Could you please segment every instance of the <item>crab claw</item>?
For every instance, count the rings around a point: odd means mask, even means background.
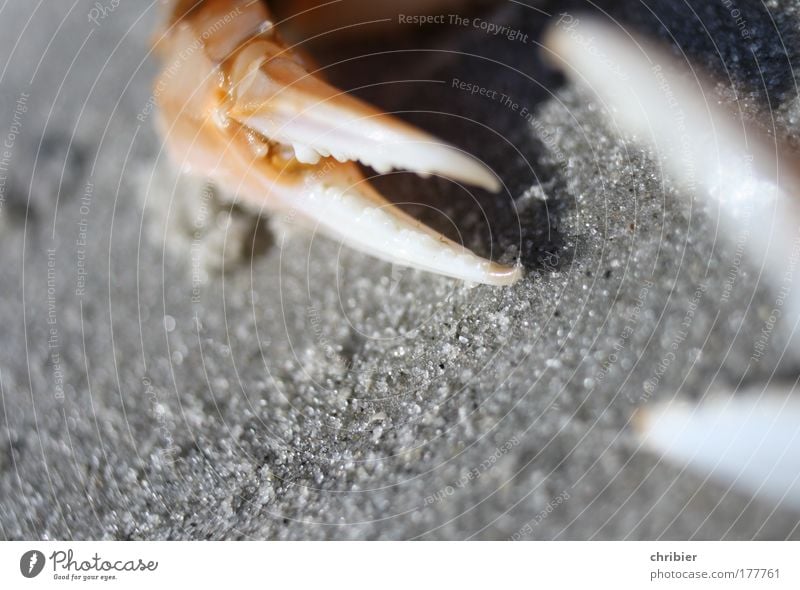
[[[639,439],[646,448],[660,454],[671,462],[681,465],[747,492],[800,509],[800,406],[800,402],[791,388],[771,385],[732,396],[719,396],[698,405],[676,402],[659,404],[638,410],[634,422]]]
[[[395,168],[409,169],[421,175],[437,174],[496,191],[501,185],[490,169],[461,151],[334,88],[311,73],[306,59],[284,47],[273,28],[263,3],[208,1],[184,14],[173,17],[171,27],[159,45],[168,62],[155,86],[160,126],[170,152],[189,170],[213,179],[260,210],[288,212],[347,245],[384,260],[470,282],[501,286],[514,283],[522,275],[519,266],[504,266],[485,259],[418,222],[384,199],[364,178],[355,162],[366,164],[382,173]],[[207,39],[201,50],[191,51],[198,39]]]
[[[722,104],[709,77],[697,68],[678,61],[666,50],[604,20],[589,16],[580,18],[563,15],[549,29],[544,39],[545,56],[577,83],[590,90],[607,107],[611,121],[624,133],[650,148],[668,176],[689,195],[719,209],[723,229],[720,236],[742,246],[753,263],[763,268],[765,280],[774,288],[780,288],[786,305],[781,322],[790,327],[800,320],[800,300],[795,270],[800,232],[800,156],[770,129],[748,120],[739,112]],[[792,345],[800,350],[800,339]]]
[[[344,165],[316,178],[301,191],[295,190],[282,197],[291,209],[290,216],[297,214],[314,224],[330,236],[340,239],[350,247],[390,262],[469,282],[503,286],[513,284],[520,276],[520,267],[510,267],[491,262],[450,240],[416,220],[385,200],[361,175],[356,168]]]
[[[496,192],[501,188],[498,179],[486,166],[455,148],[343,92],[309,73],[302,64],[288,57],[285,49],[274,43],[263,41],[252,44],[235,58],[230,71],[232,104],[226,115],[276,142],[293,146],[296,158],[303,163],[316,164],[321,158],[331,156],[340,161],[358,161],[382,173],[395,169],[411,170],[421,175],[437,174]]]

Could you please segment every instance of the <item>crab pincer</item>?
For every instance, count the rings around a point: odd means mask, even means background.
[[[308,59],[282,42],[265,3],[248,0],[182,0],[170,3],[167,25],[156,46],[165,63],[155,86],[160,126],[168,150],[188,172],[206,176],[239,196],[257,210],[284,213],[348,245],[380,259],[469,282],[501,286],[513,284],[521,275],[520,266],[506,266],[486,260],[407,215],[371,187],[358,167],[357,161],[383,173],[396,169],[410,170],[424,176],[435,174],[497,192],[501,184],[489,168],[472,157],[322,81]]]

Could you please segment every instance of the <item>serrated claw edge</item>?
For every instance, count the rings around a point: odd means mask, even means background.
[[[155,84],[160,126],[168,147],[185,170],[211,178],[256,207],[272,211],[295,211],[322,231],[363,252],[391,262],[474,283],[509,286],[521,277],[521,268],[490,262],[415,220],[383,198],[364,178],[355,164],[356,160],[381,172],[401,168],[424,175],[437,174],[497,192],[501,183],[488,167],[463,152],[331,86],[315,74],[308,60],[281,42],[264,3],[241,0],[193,2],[183,0],[172,4],[168,27],[157,44],[166,64]]]

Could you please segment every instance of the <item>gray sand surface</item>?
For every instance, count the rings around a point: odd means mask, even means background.
[[[635,408],[658,399],[698,398],[715,389],[774,379],[794,378],[800,360],[787,355],[777,332],[763,357],[754,359],[754,344],[776,297],[744,262],[725,302],[721,296],[735,258],[735,244],[720,239],[717,213],[677,191],[642,149],[613,133],[594,99],[542,64],[535,44],[547,20],[541,11],[509,2],[482,16],[529,34],[527,41],[489,35],[475,27],[408,28],[397,53],[359,57],[329,68],[331,79],[487,160],[507,184],[501,195],[471,191],[447,181],[396,173],[375,183],[415,215],[485,255],[509,261],[522,256],[527,277],[511,289],[467,288],[457,282],[381,263],[286,221],[258,221],[197,181],[179,177],[163,154],[147,105],[157,64],[148,53],[157,11],[146,2],[122,2],[95,23],[88,20],[92,3],[8,1],[0,10],[0,142],[14,136],[0,210],[0,539],[800,539],[800,514],[745,495],[639,449],[630,423]],[[792,70],[800,47],[798,3],[771,1],[742,11],[752,38],[745,40],[724,2],[618,2],[611,9],[631,27],[679,48],[718,77],[720,101],[736,100],[752,118],[774,115],[780,132],[796,138],[800,117]],[[454,77],[505,93],[532,115],[453,87]],[[681,341],[675,358],[663,363],[676,338]]]

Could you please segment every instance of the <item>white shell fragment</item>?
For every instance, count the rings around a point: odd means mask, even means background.
[[[794,508],[800,508],[800,398],[789,391],[770,387],[767,391],[754,391],[729,397],[720,397],[697,405],[677,402],[656,405],[638,411],[635,423],[640,439],[646,447],[658,453],[671,462],[686,466],[694,471],[739,489]]]

